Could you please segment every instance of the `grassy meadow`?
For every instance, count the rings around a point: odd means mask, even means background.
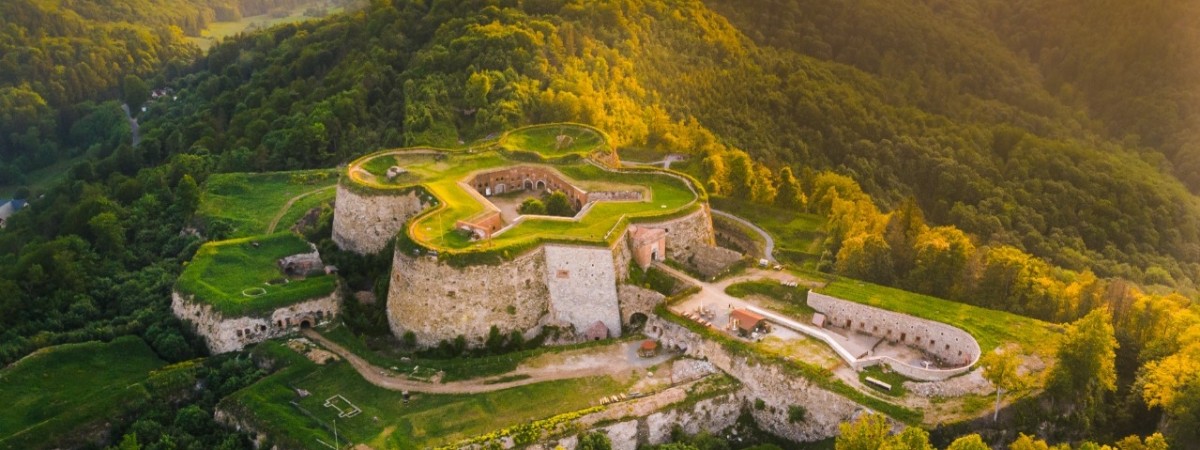
[[[324,275],[283,282],[284,276],[277,266],[277,259],[287,256],[311,251],[309,244],[301,238],[289,232],[271,235],[207,243],[200,248],[193,259],[185,268],[175,287],[182,293],[194,295],[199,300],[210,304],[223,313],[231,315],[242,315],[249,312],[270,310],[299,301],[327,295],[336,288],[336,277]],[[251,289],[250,296],[243,293]]]
[[[228,173],[211,175],[204,184],[197,215],[210,225],[217,221],[227,222],[233,229],[229,237],[245,237],[267,233],[270,224],[275,217],[283,212],[284,216],[278,226],[285,229],[297,220],[309,209],[334,198],[336,192],[332,188],[338,181],[337,171],[332,169],[306,171],[262,173]],[[293,198],[304,193],[311,193],[299,199],[286,211],[280,211]]]
[[[321,442],[333,443],[333,424],[335,419],[341,444],[365,444],[373,448],[427,448],[445,445],[500,429],[587,408],[599,403],[601,397],[623,392],[629,384],[606,377],[587,378],[541,383],[482,394],[462,395],[430,395],[414,393],[408,403],[403,402],[401,393],[382,389],[368,383],[345,362],[319,366],[295,355],[278,343],[268,342],[261,351],[271,352],[277,360],[288,360],[288,367],[223,400],[222,407],[241,412],[255,422],[255,428],[274,437],[277,443],[288,448],[325,449]],[[363,411],[358,416],[339,418],[336,410],[324,406],[326,399],[338,394]],[[300,399],[294,389],[306,389],[311,395]]]
[[[839,298],[949,324],[961,328],[976,338],[982,350],[986,352],[1010,342],[1019,344],[1026,353],[1036,353],[1049,356],[1057,346],[1062,330],[1061,326],[1006,312],[983,308],[851,279],[842,279],[815,291]]]
[[[775,240],[776,247],[774,254],[775,258],[782,263],[810,269],[815,268],[822,251],[822,242],[825,236],[822,230],[825,220],[820,216],[785,208],[755,204],[730,198],[711,198],[713,208],[730,213],[752,222],[769,233]]]
[[[41,448],[55,445],[54,441],[67,437],[92,423],[108,421],[133,409],[150,398],[144,384],[155,370],[162,368],[165,364],[142,340],[134,336],[126,336],[108,343],[92,342],[54,346],[37,352],[0,371],[0,426],[0,448]]]
[[[600,132],[592,128],[568,124],[547,124],[520,128],[505,134],[500,140],[500,146],[509,150],[522,151],[531,151],[548,158],[553,158],[573,154],[581,154],[585,155],[605,144],[605,138]],[[559,148],[557,138],[560,134],[571,137],[570,143]]]

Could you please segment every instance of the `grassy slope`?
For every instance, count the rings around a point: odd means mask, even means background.
[[[322,366],[284,355],[290,362],[291,366],[227,398],[222,404],[231,409],[247,412],[258,428],[290,447],[322,449],[317,439],[333,443],[333,420],[337,418],[337,428],[343,444],[349,441],[366,444],[374,448],[423,448],[452,442],[506,427],[589,407],[603,396],[621,392],[626,386],[610,378],[592,378],[542,383],[489,393],[472,395],[434,395],[414,394],[409,404],[403,404],[400,392],[384,390],[367,383],[345,362]],[[326,398],[340,394],[364,412],[351,418],[338,418],[335,409],[323,407]],[[298,407],[288,403],[297,400],[295,393],[289,386],[307,390],[313,395],[298,401]],[[268,343],[273,353],[288,352],[275,343]]]
[[[308,243],[294,234],[285,232],[267,236],[208,243],[201,247],[178,280],[176,287],[183,293],[195,295],[197,299],[213,305],[218,310],[229,315],[241,315],[248,312],[269,310],[301,300],[327,295],[335,289],[336,278],[332,276],[318,276],[282,284],[265,285],[269,281],[282,279],[283,275],[278,268],[276,260],[285,256],[312,251]],[[254,297],[243,296],[243,291],[250,288],[263,288],[267,293]],[[258,242],[260,247],[254,248],[251,242]]]
[[[272,219],[291,198],[304,193],[336,184],[337,176],[335,169],[309,171],[262,173],[232,173],[211,175],[205,182],[197,214],[209,223],[215,220],[228,221],[234,229],[230,237],[244,237],[265,233]],[[290,226],[295,219],[289,222],[288,217],[298,218],[303,212],[324,200],[332,199],[334,192],[330,189],[302,198],[292,207],[280,223],[280,227]]]
[[[141,382],[147,379],[151,372],[165,365],[141,339],[127,335],[110,343],[92,342],[55,346],[31,355],[0,371],[0,417],[0,448],[37,448],[51,440],[64,437],[81,426],[125,412],[144,401],[148,395]]]
[[[1053,352],[1062,328],[1053,324],[1010,313],[988,309],[850,279],[842,279],[816,291],[832,296],[953,325],[966,331],[977,339],[983,351],[989,351],[1007,342],[1016,342],[1026,351],[1045,355]]]
[[[506,134],[500,141],[500,146],[513,150],[524,150],[533,151],[550,158],[572,154],[585,154],[596,149],[604,144],[604,138],[593,129],[568,125],[548,124],[548,125],[525,127]],[[557,144],[557,136],[561,134],[574,138],[571,143],[561,148]]]
[[[820,257],[822,250],[821,244],[825,236],[821,229],[826,221],[820,216],[778,207],[759,205],[727,198],[712,198],[711,203],[715,209],[727,212],[752,222],[772,235],[776,242],[775,257],[781,262],[811,269],[815,266]]]

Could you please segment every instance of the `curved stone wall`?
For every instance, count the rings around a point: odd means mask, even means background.
[[[332,234],[332,239],[341,249],[361,254],[372,254],[384,249],[388,241],[396,235],[410,218],[418,214],[428,206],[422,197],[422,190],[415,188],[406,192],[382,193],[375,195],[369,195],[356,192],[340,184],[337,188]]]
[[[332,294],[279,308],[269,313],[230,317],[226,317],[210,305],[187,298],[177,292],[172,291],[172,310],[175,316],[190,324],[195,332],[204,338],[210,351],[214,354],[241,350],[247,345],[284,335],[297,330],[304,324],[314,326],[327,321],[340,313],[340,290],[335,290]]]
[[[673,260],[685,262],[693,255],[697,248],[704,247],[711,247],[715,245],[713,229],[708,205],[705,204],[695,212],[679,218],[660,222],[640,222],[636,225],[648,228],[660,228],[667,231],[666,248],[667,257]]]
[[[546,265],[544,251],[540,247],[503,264],[454,267],[443,263],[430,256],[411,257],[397,251],[394,256],[387,303],[387,312],[392,331],[398,337],[413,331],[420,346],[433,346],[444,340],[453,340],[460,334],[465,336],[472,347],[480,346],[494,324],[505,334],[515,330],[523,333],[534,328],[550,312],[549,291],[545,278]]]
[[[859,368],[885,362],[901,373],[912,378],[927,380],[943,379],[967,371],[980,357],[980,348],[976,340],[968,333],[951,325],[857,303],[810,291],[807,298],[808,305],[827,316],[826,324],[886,339],[891,342],[904,344],[936,357],[951,368],[927,368],[910,365],[887,357],[869,357],[860,359]]]

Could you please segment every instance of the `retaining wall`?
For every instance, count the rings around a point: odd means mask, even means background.
[[[968,333],[951,325],[878,308],[810,291],[806,300],[810,307],[826,315],[826,326],[835,326],[886,339],[891,342],[909,345],[936,357],[954,368],[944,369],[917,367],[888,357],[872,356],[858,360],[857,369],[885,362],[894,369],[908,377],[923,380],[939,380],[968,371],[980,356],[980,348],[976,340]]]
[[[230,317],[225,316],[210,305],[187,298],[177,292],[172,291],[172,310],[175,316],[188,323],[198,335],[203,336],[211,353],[215,354],[241,350],[247,345],[284,335],[296,331],[306,320],[311,327],[323,323],[340,313],[340,288],[327,296],[313,299],[279,308],[267,313]]]
[[[551,313],[555,318],[573,324],[577,333],[581,333],[598,321],[603,322],[613,337],[621,335],[621,318],[618,307],[616,268],[612,249],[605,247],[595,247],[560,245],[544,245],[546,265],[545,277],[549,292]]]
[[[337,187],[332,234],[332,239],[341,249],[361,254],[372,254],[384,249],[388,241],[396,235],[410,218],[418,214],[429,205],[422,199],[421,189],[413,189],[406,193],[396,192],[369,195],[356,192],[340,184]]]
[[[695,212],[679,218],[661,222],[638,223],[638,226],[649,228],[660,228],[667,231],[666,248],[667,257],[675,261],[686,262],[692,257],[697,248],[715,246],[713,229],[708,205],[704,205]]]

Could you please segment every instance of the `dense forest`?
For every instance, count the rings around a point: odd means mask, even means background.
[[[20,183],[27,170],[85,154],[65,178],[0,232],[0,289],[13,294],[0,297],[0,365],[52,344],[139,334],[168,361],[186,360],[204,352],[168,313],[170,285],[207,230],[193,218],[199,186],[210,173],[330,167],[369,151],[403,145],[459,146],[521,124],[555,121],[587,122],[608,131],[625,155],[688,154],[686,169],[702,179],[712,194],[816,212],[829,218],[820,269],[1075,326],[1113,355],[1087,372],[1059,372],[1046,397],[1019,416],[1028,430],[1048,422],[1047,438],[1110,440],[1161,429],[1176,443],[1194,441],[1200,419],[1200,319],[1195,300],[1200,272],[1200,204],[1192,192],[1200,188],[1200,155],[1193,108],[1197,94],[1195,8],[1183,1],[1114,3],[1103,9],[1084,1],[868,2],[787,1],[377,0],[362,10],[314,22],[284,25],[222,43],[203,56],[181,39],[214,19],[266,6],[253,2],[126,0],[111,9],[76,0],[47,9],[41,1],[0,2],[0,184]],[[146,102],[139,145],[128,145],[130,130],[117,98],[164,85],[176,94]],[[177,431],[140,432],[141,442],[155,442]],[[250,374],[253,368],[232,365],[231,372]]]

